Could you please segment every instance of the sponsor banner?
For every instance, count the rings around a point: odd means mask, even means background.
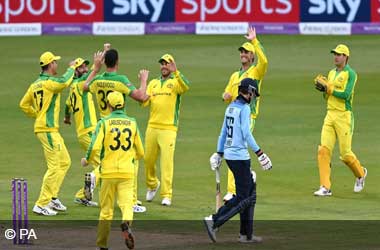
[[[380,0],[371,0],[371,21],[374,22],[380,22]]]
[[[301,0],[300,3],[300,10],[301,22],[370,22],[370,10],[371,6],[369,0]]]
[[[380,23],[353,23],[352,26],[352,34],[380,34]]]
[[[145,25],[144,23],[136,22],[95,22],[94,24],[93,22],[92,33],[95,35],[143,35],[145,32]]]
[[[176,21],[179,22],[213,22],[224,21],[240,22],[244,21],[257,22],[299,22],[299,0],[262,0],[258,1],[248,0],[216,0],[212,1],[200,0],[178,0],[175,7]]]
[[[255,27],[257,33],[262,34],[299,34],[299,27],[297,23],[252,23],[249,25]]]
[[[175,1],[171,0],[104,0],[104,21],[109,22],[123,22],[127,21],[138,22],[174,22],[174,7]]]
[[[351,23],[299,23],[299,30],[300,34],[311,35],[350,35],[351,33]]]
[[[42,26],[42,34],[57,35],[79,35],[92,34],[92,23],[82,23],[74,24],[54,23],[43,23]]]
[[[19,23],[15,24],[0,24],[0,36],[32,36],[41,35],[42,33],[41,27],[41,23]]]
[[[5,23],[16,23],[47,22],[58,23],[56,22],[71,23],[103,21],[103,0],[0,0],[0,22]]]
[[[147,23],[145,26],[145,33],[148,34],[194,34],[195,32],[195,24],[193,23]]]
[[[196,25],[196,29],[195,33],[198,34],[247,34],[248,24],[247,22],[197,22]]]

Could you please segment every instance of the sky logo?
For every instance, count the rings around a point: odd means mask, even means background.
[[[105,21],[126,21],[149,22],[165,22],[174,21],[174,1],[168,0],[104,0],[104,13]]]
[[[370,21],[370,1],[366,0],[308,0],[304,1],[301,1],[301,21],[306,22],[366,22]]]

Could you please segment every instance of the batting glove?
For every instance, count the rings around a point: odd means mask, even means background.
[[[220,167],[222,163],[222,159],[221,155],[217,153],[213,153],[211,157],[210,158],[210,162],[211,170],[215,171],[216,169]]]
[[[262,154],[258,157],[258,159],[260,164],[263,170],[270,170],[272,168],[272,164],[270,158],[264,153]]]

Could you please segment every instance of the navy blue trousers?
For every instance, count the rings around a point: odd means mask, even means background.
[[[253,227],[254,207],[256,203],[256,184],[253,182],[250,167],[250,160],[226,160],[227,163],[234,176],[235,180],[236,192],[236,196],[230,200],[225,203],[213,216],[214,228],[220,227],[227,221],[238,213],[240,213],[240,235],[247,235],[247,239],[251,239],[253,232]]]

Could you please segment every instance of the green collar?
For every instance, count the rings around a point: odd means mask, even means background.
[[[103,75],[106,76],[112,76],[117,75],[117,72],[104,72]]]

